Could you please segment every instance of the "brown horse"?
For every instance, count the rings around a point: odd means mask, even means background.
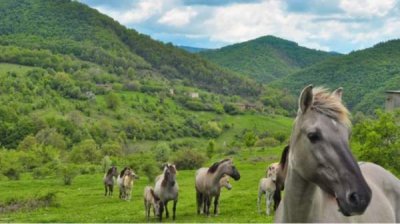
[[[112,166],[112,167],[108,169],[107,173],[104,175],[103,180],[104,185],[105,189],[105,195],[106,197],[108,193],[109,196],[112,196],[114,183],[114,177],[116,178],[118,174],[117,169],[115,166]]]
[[[284,189],[284,185],[287,172],[287,157],[289,150],[289,145],[286,145],[282,153],[280,161],[275,169],[275,180],[276,190],[275,190],[273,198],[274,202],[274,209],[275,211],[278,207],[281,201],[281,193]]]

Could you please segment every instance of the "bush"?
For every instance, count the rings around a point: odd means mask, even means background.
[[[76,163],[89,162],[95,163],[99,161],[101,157],[101,154],[95,141],[91,139],[87,139],[75,146],[73,148],[70,154],[70,159],[71,161]]]
[[[10,168],[6,169],[3,173],[6,177],[7,176],[9,180],[18,180],[20,179],[20,175],[21,171],[19,169],[15,168]]]
[[[255,145],[255,146],[260,147],[264,147],[266,146],[273,147],[278,145],[282,143],[274,138],[270,137],[266,137],[266,138],[261,139],[256,142]]]
[[[161,143],[157,145],[154,150],[155,152],[155,157],[156,161],[161,162],[167,162],[169,159],[171,151],[170,147],[165,143]]]
[[[174,164],[176,165],[177,169],[184,170],[191,170],[195,169],[200,168],[207,159],[206,156],[199,152],[194,150],[183,150],[178,152],[173,160]]]
[[[63,181],[64,185],[71,185],[74,178],[78,175],[79,171],[77,167],[75,165],[71,164],[67,164],[60,167],[59,171]]]
[[[34,169],[33,168],[32,177],[35,179],[42,179],[52,174],[53,172],[53,170],[49,169],[49,168],[45,166],[43,167],[38,167]]]

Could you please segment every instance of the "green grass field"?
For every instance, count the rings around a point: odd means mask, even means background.
[[[92,175],[81,175],[76,177],[71,186],[64,186],[60,177],[51,177],[41,180],[34,180],[27,173],[18,181],[0,181],[0,204],[13,199],[21,200],[52,192],[56,192],[56,201],[59,206],[52,206],[29,211],[19,211],[0,214],[0,222],[146,222],[142,195],[144,187],[149,184],[144,176],[135,182],[131,201],[123,201],[118,198],[118,189],[115,189],[113,197],[105,197],[102,182],[103,174],[99,173]],[[269,149],[244,150],[233,156],[234,162],[241,174],[241,180],[236,181],[230,180],[234,188],[230,191],[223,189],[220,201],[220,215],[208,217],[196,214],[196,208],[194,184],[194,170],[186,170],[178,171],[177,180],[180,188],[176,222],[273,222],[273,217],[257,213],[257,202],[258,181],[264,174],[267,165],[278,160],[282,146]],[[214,161],[224,158],[223,156],[215,156]],[[169,218],[166,222],[173,222]],[[172,203],[169,210],[172,211]],[[263,209],[266,204],[262,203]],[[207,166],[213,162],[209,161]],[[153,222],[158,221],[153,218]]]

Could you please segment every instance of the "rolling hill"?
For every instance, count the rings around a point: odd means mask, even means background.
[[[188,85],[193,86],[217,93],[246,96],[254,96],[259,94],[260,89],[254,82],[210,63],[197,56],[192,55],[169,44],[164,44],[154,40],[131,29],[127,29],[112,19],[85,5],[75,1],[65,0],[52,1],[48,0],[19,1],[5,0],[0,2],[0,46],[16,46],[34,50],[48,50],[52,53],[72,56],[81,60],[101,65],[109,72],[120,75],[129,70],[133,73],[156,76],[170,80],[178,80]],[[33,65],[25,61],[17,61],[22,64]],[[13,62],[13,59],[9,58],[2,61]],[[47,68],[52,66],[48,63]]]
[[[270,85],[280,88],[285,88],[297,95],[302,87],[311,83],[315,85],[323,85],[332,89],[340,86],[344,87],[344,99],[348,107],[353,111],[361,111],[371,113],[377,108],[383,108],[385,100],[385,95],[384,91],[390,89],[398,89],[400,81],[400,40],[393,40],[378,44],[368,49],[358,51],[339,57],[331,58],[320,63],[304,69],[274,82]]]
[[[203,57],[222,66],[247,75],[248,76],[264,83],[267,83],[280,78],[309,66],[338,55],[337,53],[330,53],[322,51],[314,50],[303,47],[294,42],[271,36],[266,36],[241,43],[235,44],[214,50],[203,51],[198,53]]]

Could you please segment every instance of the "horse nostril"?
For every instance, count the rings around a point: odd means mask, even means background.
[[[359,206],[360,204],[360,199],[359,195],[355,192],[354,192],[350,194],[348,198],[348,200],[352,206]]]

